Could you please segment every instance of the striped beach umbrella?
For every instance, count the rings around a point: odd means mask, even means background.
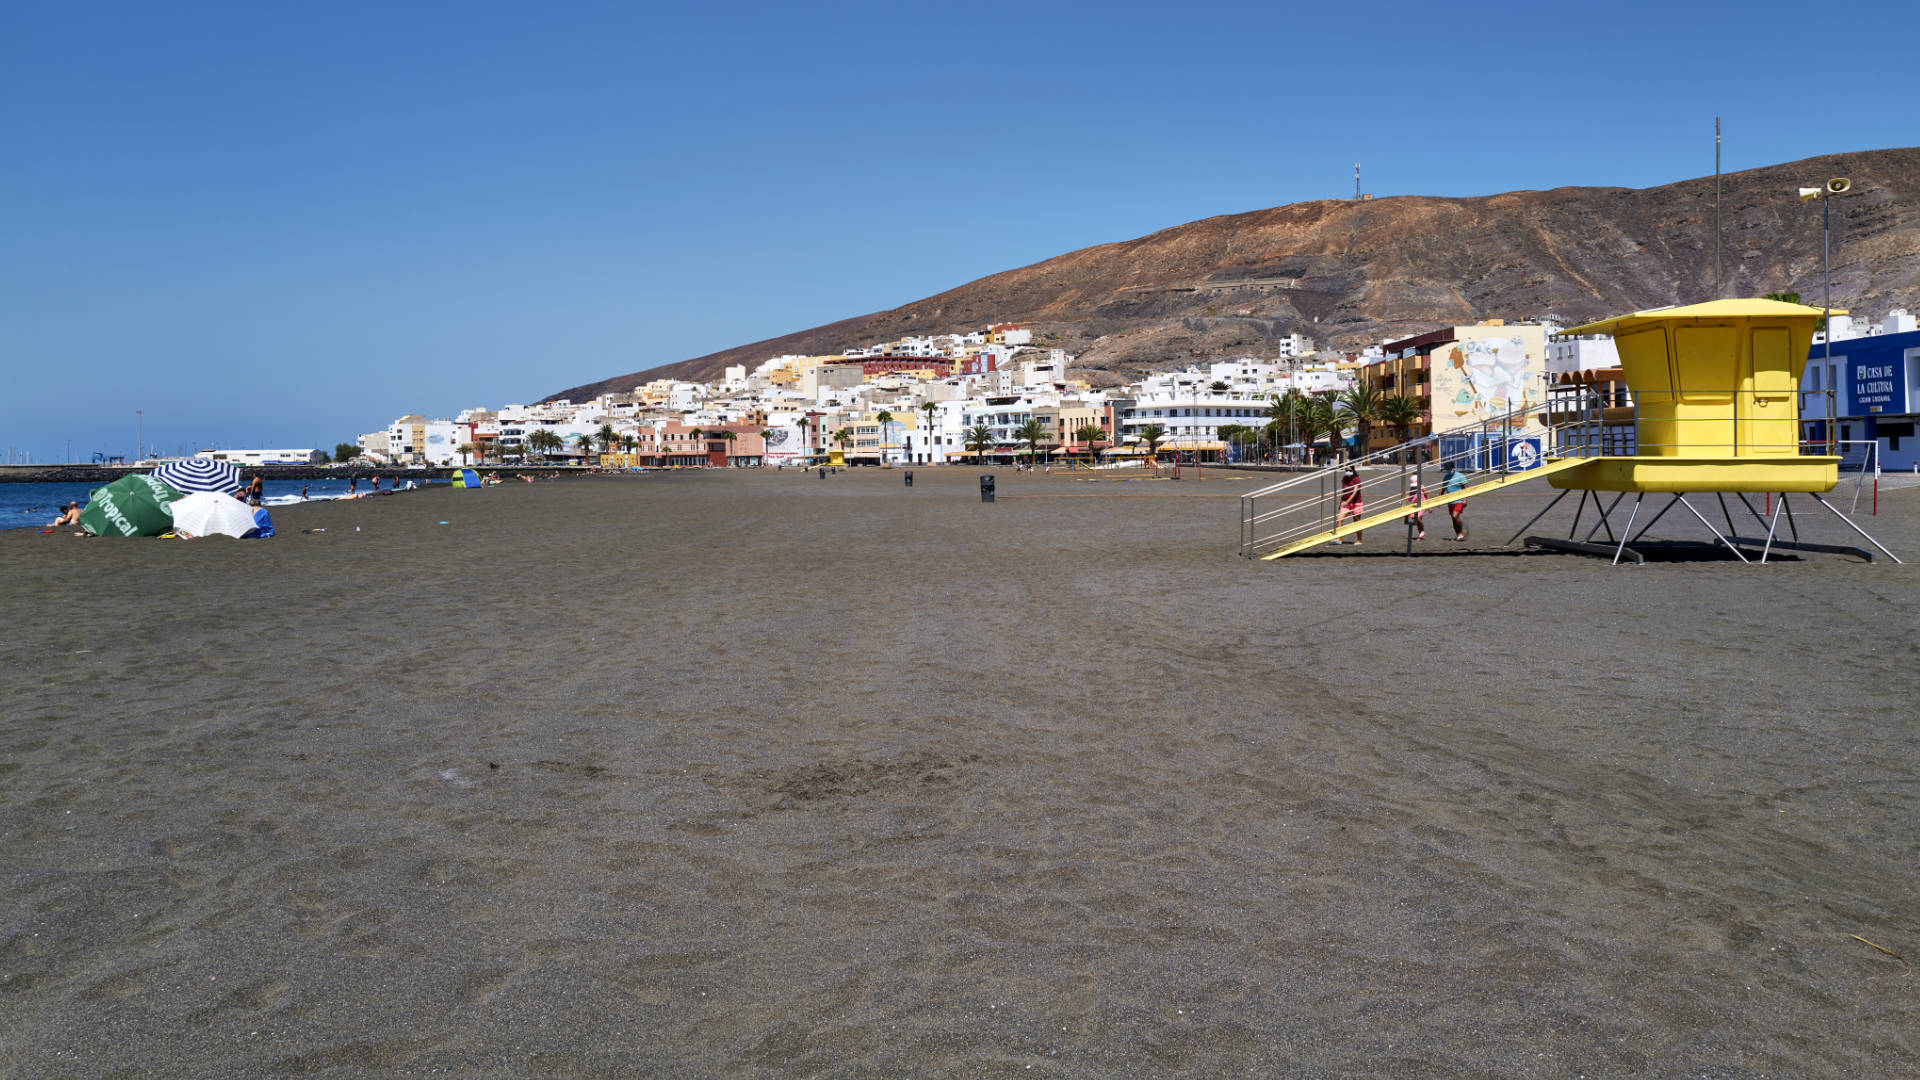
[[[167,462],[154,469],[151,475],[168,486],[183,492],[213,492],[230,494],[241,486],[239,470],[229,462],[208,458],[196,457]]]

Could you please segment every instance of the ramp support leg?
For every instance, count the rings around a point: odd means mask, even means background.
[[[1575,515],[1567,537],[1568,540],[1573,540],[1577,534],[1578,527],[1588,498],[1593,492],[1583,490],[1580,502],[1577,506]],[[1598,496],[1593,496],[1597,509],[1598,503]]]
[[[1645,536],[1667,511],[1680,501],[1679,496],[1675,495],[1666,506],[1661,509],[1640,531],[1633,539],[1637,540]]]
[[[1628,535],[1631,535],[1633,523],[1644,497],[1644,493],[1637,493],[1635,502],[1631,508],[1629,517],[1624,526],[1612,561],[1612,565],[1618,565],[1621,555],[1626,547]]]
[[[1735,555],[1741,562],[1746,563],[1750,562],[1727,537],[1721,534],[1717,528],[1712,525],[1710,521],[1682,497],[1679,500],[1714,535],[1719,542]]]
[[[1596,534],[1604,527],[1606,529],[1609,541],[1617,540],[1612,532],[1609,519],[1611,514],[1616,508],[1626,493],[1624,491],[1617,494],[1615,500],[1600,513],[1600,520],[1589,532],[1585,540],[1590,543]],[[1595,498],[1595,508],[1599,509],[1599,497],[1596,493]]]
[[[1560,501],[1570,492],[1562,490],[1548,505],[1525,524],[1506,542],[1509,546],[1550,511]]]
[[[1867,540],[1876,548],[1891,559],[1897,564],[1902,564],[1901,560],[1869,534],[1854,523],[1842,513],[1822,499],[1818,493],[1810,493],[1815,501],[1830,511],[1851,529]]]
[[[1772,517],[1768,524],[1768,531],[1765,545],[1762,552],[1760,561],[1763,565],[1767,563],[1771,548],[1774,542],[1777,526],[1778,518],[1785,501],[1783,492],[1781,503],[1773,508]],[[1741,501],[1745,501],[1744,496]]]
[[[1734,535],[1739,531],[1732,521],[1729,507],[1724,498],[1724,493],[1715,493],[1717,498],[1723,511],[1723,515],[1728,525],[1728,535]]]

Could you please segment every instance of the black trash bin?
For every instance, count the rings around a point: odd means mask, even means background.
[[[913,473],[910,469],[904,472],[904,486],[909,487],[913,486]]]
[[[825,467],[821,467],[818,474],[820,478],[824,479],[827,474],[827,470]]]
[[[993,474],[981,474],[980,479],[980,490],[982,503],[991,503],[995,501],[995,478]]]

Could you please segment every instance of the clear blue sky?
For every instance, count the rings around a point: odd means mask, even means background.
[[[207,445],[329,446],[404,414],[527,401],[561,388],[900,304],[996,271],[1203,217],[1350,193],[1356,160],[1374,193],[1464,195],[1567,185],[1649,186],[1711,173],[1713,116],[1725,116],[1728,171],[1826,153],[1920,143],[1910,4],[1459,5],[1426,3],[745,4],[525,3],[59,3],[13,2],[0,13],[0,444],[45,460],[131,450],[139,408],[147,442],[165,453]],[[1838,58],[1827,76],[1812,53],[1827,26]]]

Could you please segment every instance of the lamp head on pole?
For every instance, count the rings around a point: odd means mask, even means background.
[[[1851,189],[1851,182],[1849,178],[1837,177],[1828,180],[1823,187],[1804,187],[1798,188],[1798,198],[1803,202],[1834,195],[1847,194]]]

